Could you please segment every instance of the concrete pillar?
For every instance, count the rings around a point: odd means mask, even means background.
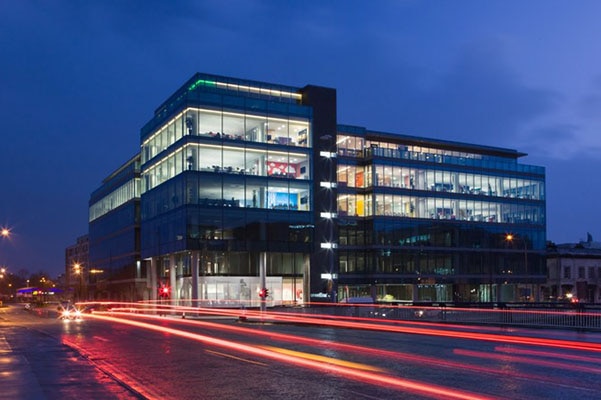
[[[191,273],[192,289],[191,294],[192,306],[198,306],[199,292],[199,251],[193,251],[191,255]]]
[[[169,260],[170,267],[169,268],[170,273],[169,278],[169,285],[171,289],[171,305],[178,305],[179,291],[177,287],[176,274],[177,267],[175,263],[175,255],[171,253]]]
[[[265,252],[261,252],[260,254],[259,261],[260,283],[260,287],[262,288],[266,288],[266,271],[267,257],[267,253]],[[266,310],[266,301],[261,300],[261,304],[260,308],[262,312]]]
[[[152,257],[150,261],[150,270],[147,277],[147,285],[150,294],[149,299],[152,300],[158,300],[157,269],[157,261],[158,261],[156,257]]]

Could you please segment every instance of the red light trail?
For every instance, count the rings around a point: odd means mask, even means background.
[[[223,348],[285,363],[312,369],[326,371],[343,377],[393,389],[400,390],[441,399],[490,399],[490,397],[467,392],[409,380],[358,369],[340,364],[338,360],[326,363],[322,357],[315,361],[308,356],[300,357],[262,347],[220,339],[199,334],[142,322],[108,316],[100,313],[93,313],[92,318],[124,324],[145,329],[169,334],[203,343],[209,345]]]
[[[221,315],[228,315],[236,318],[242,316],[247,319],[252,318],[261,321],[277,321],[344,328],[380,331],[454,338],[512,344],[517,344],[597,352],[601,352],[601,344],[558,339],[551,339],[521,336],[511,336],[487,333],[483,333],[454,330],[448,330],[446,324],[440,324],[435,326],[446,329],[437,329],[409,326],[401,326],[401,322],[385,320],[344,317],[337,317],[313,314],[298,316],[293,314],[265,312],[250,310],[244,310],[242,315],[240,309],[216,309],[189,307],[177,307],[166,305],[160,305],[144,304],[145,309],[131,309],[140,307],[140,304],[132,303],[116,303],[130,306],[125,308],[113,308],[113,311],[145,312],[166,313]],[[359,322],[367,320],[371,322]]]

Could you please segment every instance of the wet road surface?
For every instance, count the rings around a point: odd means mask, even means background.
[[[115,314],[84,316],[84,320],[64,322],[49,318],[34,317],[15,310],[15,315],[1,314],[0,338],[4,337],[12,352],[2,354],[28,363],[31,367],[27,378],[38,381],[39,398],[67,398],[256,399],[379,399],[472,398],[543,399],[601,398],[601,351],[599,334],[554,331],[516,330],[471,327],[463,329],[422,325],[408,325],[403,332],[396,332],[287,323],[241,322],[233,318],[205,317],[199,319]],[[49,363],[58,363],[66,372],[47,372]],[[22,321],[16,327],[16,316]]]

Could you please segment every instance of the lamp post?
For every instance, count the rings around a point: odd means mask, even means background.
[[[83,268],[81,264],[76,262],[73,266],[73,270],[74,274],[79,276],[78,289],[78,299],[76,300],[80,301],[82,300],[82,296],[83,278]]]
[[[3,227],[1,228],[0,229],[0,237],[3,238],[9,238],[10,236],[10,231],[8,228],[4,227]],[[6,272],[6,268],[2,267],[0,270],[0,279],[3,279]]]
[[[525,265],[524,264],[525,271],[523,272],[527,272],[528,267],[527,250],[527,243],[525,239],[524,238],[520,238],[524,245],[524,259]],[[516,236],[512,234],[507,234],[506,236],[506,240],[512,244],[514,240],[518,240]]]
[[[519,238],[515,235],[511,234],[507,234],[505,237],[506,241],[513,244],[513,242],[517,240],[521,240],[523,242],[524,246],[524,274],[528,274],[528,260],[527,243],[524,237]]]
[[[6,273],[6,269],[3,267],[1,268],[0,269],[0,279],[3,280],[4,280],[4,274]],[[3,293],[0,287],[0,306],[2,306],[3,302]]]

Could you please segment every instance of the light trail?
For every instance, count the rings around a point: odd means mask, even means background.
[[[94,363],[99,370],[112,378],[133,392],[137,393],[146,399],[162,399],[169,398],[166,393],[158,392],[156,388],[149,387],[129,378],[127,375],[125,375],[110,363],[100,358],[95,357],[85,348],[81,346],[77,343],[63,336],[61,342],[65,345],[76,350],[80,354]]]
[[[296,357],[301,358],[318,361],[319,362],[325,362],[333,364],[361,370],[377,372],[385,372],[380,368],[371,366],[366,364],[356,363],[324,356],[303,352],[286,349],[270,346],[258,346],[271,351],[289,355]]]
[[[247,318],[253,318],[263,321],[277,321],[355,329],[402,333],[454,338],[503,343],[518,344],[597,352],[601,352],[601,344],[597,343],[580,342],[560,339],[552,339],[518,336],[509,336],[486,333],[446,330],[439,330],[428,328],[391,325],[389,320],[375,320],[382,323],[374,323],[372,319],[367,319],[371,322],[346,321],[349,317],[333,319],[336,317],[325,318],[323,315],[301,316],[283,313],[274,313],[249,310],[245,310],[243,317]],[[168,308],[172,306],[165,306],[173,313],[189,313],[213,315],[228,315],[234,317],[240,317],[240,310],[217,309],[219,310],[202,308],[186,307]],[[169,310],[148,308],[143,311],[149,312],[166,313]],[[441,328],[446,326],[441,323]]]
[[[496,346],[495,351],[512,354],[517,354],[528,355],[551,358],[557,358],[565,360],[580,361],[578,362],[596,363],[601,365],[601,358],[583,356],[560,353],[547,352],[543,351],[521,349],[511,348],[500,346]]]
[[[354,329],[370,330],[423,335],[494,342],[529,345],[596,352],[601,352],[601,344],[597,343],[581,342],[565,340],[540,338],[519,336],[508,336],[485,333],[453,331],[439,330],[424,328],[384,325],[371,323],[341,321],[329,319],[323,319],[300,317],[292,317],[280,318],[272,318],[266,313],[261,315],[264,320],[284,321],[291,322]]]
[[[457,355],[467,356],[476,358],[507,362],[527,364],[541,367],[554,368],[560,370],[565,370],[576,371],[595,374],[601,374],[601,369],[598,367],[592,367],[569,364],[561,362],[534,359],[530,357],[526,357],[503,354],[498,354],[476,351],[461,349],[454,349],[453,353]]]
[[[333,350],[343,351],[383,358],[387,360],[393,359],[414,364],[420,364],[455,370],[467,370],[481,374],[488,374],[496,377],[505,376],[509,378],[543,382],[555,385],[567,385],[571,383],[564,380],[552,379],[546,376],[503,370],[491,367],[487,367],[442,359],[373,348],[299,336],[266,331],[259,331],[255,329],[238,326],[227,325],[204,321],[189,320],[173,320],[174,323],[196,326],[254,336],[263,336],[269,339]],[[119,313],[122,317],[153,319],[163,321],[163,317],[138,314]]]
[[[390,376],[334,364],[329,362],[319,361],[297,357],[242,343],[225,340],[171,328],[154,325],[148,323],[102,315],[94,313],[93,318],[132,326],[153,331],[165,333],[210,345],[269,359],[311,369],[326,371],[339,376],[392,389],[404,391],[440,399],[464,399],[468,400],[491,399],[489,397],[467,392]]]

